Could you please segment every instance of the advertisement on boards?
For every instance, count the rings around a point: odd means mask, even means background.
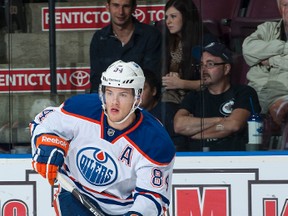
[[[177,156],[173,172],[171,202],[169,213],[170,216],[280,216],[288,216],[288,174],[286,166],[288,162],[288,155],[282,155],[232,156]],[[52,204],[53,194],[57,188],[57,184],[52,188],[45,179],[31,169],[31,160],[29,155],[25,158],[0,158],[0,172],[5,174],[0,176],[1,197],[0,204],[2,216],[55,215]]]
[[[288,216],[288,174],[285,170],[285,162],[288,158],[287,156],[272,156],[241,156],[187,157],[177,157],[174,169],[173,178],[171,215],[184,216],[249,216]]]

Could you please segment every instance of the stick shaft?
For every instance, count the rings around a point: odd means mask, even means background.
[[[65,177],[62,176],[64,175],[58,172],[57,178],[59,182],[60,182],[64,189],[72,193],[74,197],[82,203],[93,215],[98,216],[104,216],[104,214],[84,196],[80,193],[78,189],[74,187],[71,183],[66,180]]]

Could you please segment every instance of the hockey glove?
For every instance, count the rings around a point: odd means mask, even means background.
[[[67,153],[69,146],[69,142],[57,136],[48,134],[43,134],[37,138],[36,142],[36,146],[37,148],[32,158],[32,165],[33,169],[45,178],[47,178],[51,186],[52,185],[53,185],[56,178],[58,169],[62,166],[64,162],[64,158],[67,154]]]

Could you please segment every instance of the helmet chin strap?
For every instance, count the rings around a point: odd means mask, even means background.
[[[135,96],[135,99],[132,107],[130,111],[126,116],[125,118],[124,118],[120,121],[115,122],[110,119],[108,113],[107,115],[106,107],[103,102],[102,106],[104,113],[110,121],[116,124],[121,124],[126,121],[129,117],[139,106],[142,101],[141,97],[139,101],[139,102],[136,106],[137,99],[138,101],[138,96]]]

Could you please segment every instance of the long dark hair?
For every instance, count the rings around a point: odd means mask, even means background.
[[[182,39],[181,37],[183,55],[182,53],[182,61],[180,66],[181,70],[182,77],[180,78],[191,80],[199,78],[194,69],[196,64],[196,60],[192,55],[192,48],[202,44],[202,34],[203,30],[202,21],[199,13],[195,5],[192,0],[169,0],[165,6],[165,12],[172,6],[176,8],[182,15],[183,25],[181,31]],[[175,34],[171,34],[167,29],[165,30],[166,38],[165,36],[166,42],[165,41],[166,47],[166,68],[164,73],[169,73],[169,67],[171,59],[170,53],[170,49],[174,50],[179,41],[179,37]]]

